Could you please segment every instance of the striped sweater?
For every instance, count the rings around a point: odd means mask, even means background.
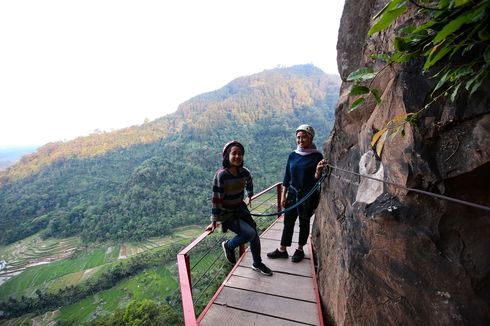
[[[217,171],[214,177],[213,183],[212,214],[211,221],[221,221],[220,216],[226,212],[234,210],[240,207],[244,199],[244,190],[246,190],[248,198],[253,196],[253,185],[252,176],[250,172],[247,168],[243,167],[238,169],[238,174],[235,176],[229,172],[227,168],[222,168]]]

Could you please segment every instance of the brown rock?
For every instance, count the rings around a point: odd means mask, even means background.
[[[369,199],[356,202],[361,182],[358,176],[334,169],[322,187],[322,199],[317,210],[312,236],[318,267],[320,292],[327,321],[339,325],[481,325],[490,324],[490,213],[485,211],[385,184],[380,195],[373,201]],[[407,187],[420,189],[484,205],[490,206],[490,86],[488,83],[471,98],[434,106],[419,119],[421,134],[408,127],[404,136],[387,137],[381,158],[385,180]],[[372,17],[387,1],[346,1],[339,34],[338,51],[338,67],[343,80],[334,129],[324,146],[325,155],[331,165],[359,173],[359,160],[370,148],[370,142],[374,133],[397,115],[417,111],[423,106],[430,93],[434,81],[420,75],[420,61],[387,69],[375,81],[375,87],[383,90],[382,104],[376,108],[373,101],[356,111],[348,112],[351,101],[348,94],[352,85],[344,80],[350,72],[366,64],[372,64],[369,54],[389,50],[394,29],[403,22],[373,37],[367,36]]]

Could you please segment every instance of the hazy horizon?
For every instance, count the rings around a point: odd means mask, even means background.
[[[265,2],[254,0],[230,2],[224,0],[173,2],[150,1],[143,3],[109,0],[100,1],[90,0],[79,3],[52,0],[42,1],[27,0],[23,2],[0,2],[0,40],[4,49],[0,54],[0,87],[3,91],[0,103],[5,124],[0,131],[0,147],[38,146],[51,142],[64,141],[91,134],[96,130],[109,131],[142,124],[146,119],[153,120],[176,111],[178,105],[194,96],[221,88],[234,79],[281,66],[286,67],[302,64],[312,64],[327,73],[337,73],[336,52],[337,35],[344,1],[305,0],[300,3],[292,0],[273,0]]]

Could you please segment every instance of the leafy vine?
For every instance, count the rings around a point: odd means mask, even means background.
[[[431,100],[417,112],[397,117],[388,123],[385,132],[390,129],[397,131],[404,130],[406,123],[415,126],[418,115],[441,97],[454,101],[465,93],[472,96],[489,76],[490,68],[490,26],[489,22],[490,6],[490,0],[439,0],[435,1],[421,0],[391,0],[386,5],[374,18],[376,22],[368,32],[369,37],[386,29],[399,17],[406,13],[409,6],[416,6],[415,16],[425,18],[420,26],[410,25],[404,27],[397,31],[395,36],[393,53],[383,53],[370,56],[376,60],[380,60],[386,63],[380,70],[375,71],[370,67],[363,67],[349,74],[346,80],[354,82],[349,96],[358,97],[352,102],[349,112],[361,107],[369,96],[373,96],[378,106],[381,102],[381,90],[371,87],[372,83],[382,70],[391,65],[406,62],[414,58],[420,57],[424,58],[423,73],[431,73],[437,82],[431,93]]]

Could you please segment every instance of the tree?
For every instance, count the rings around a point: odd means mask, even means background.
[[[101,326],[119,325],[124,326],[139,326],[176,325],[180,325],[181,323],[179,316],[168,304],[160,304],[152,300],[145,299],[141,301],[131,300],[124,309],[118,309],[112,314],[103,317],[95,322],[96,325]]]

